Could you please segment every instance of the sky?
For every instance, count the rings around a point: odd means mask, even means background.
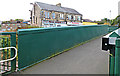
[[[66,7],[75,9],[76,10],[80,13],[83,14],[83,19],[99,20],[103,19],[104,18],[109,18],[114,19],[118,14],[118,3],[120,0],[1,0],[0,3],[0,21],[3,21],[13,19],[20,19],[29,20],[30,18],[30,14],[29,10],[33,9],[32,8],[32,4],[31,6],[30,3],[33,3],[37,1],[38,2],[42,2],[44,3],[56,5],[57,3],[61,3],[62,5],[62,7]],[[111,14],[110,12],[111,9]]]

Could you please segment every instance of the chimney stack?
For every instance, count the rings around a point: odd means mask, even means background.
[[[61,7],[61,3],[59,3],[57,4],[55,5]]]

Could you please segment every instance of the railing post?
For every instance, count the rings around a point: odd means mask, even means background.
[[[115,76],[120,76],[120,39],[119,37],[116,41],[115,54]]]
[[[16,47],[16,34],[14,33],[12,34],[11,35],[11,45],[9,46]],[[15,59],[11,61],[11,71],[15,71],[16,69],[16,57]],[[15,53],[14,49],[11,49],[11,59],[14,55],[15,57]]]
[[[115,61],[115,47],[113,45],[110,50],[109,61],[109,72],[110,76],[114,76],[114,67],[115,63],[114,65]]]

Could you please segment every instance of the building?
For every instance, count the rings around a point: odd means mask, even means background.
[[[62,7],[61,4],[61,3],[54,5],[44,3],[38,2],[33,3],[35,4],[30,3],[33,5],[33,9],[29,12],[31,12],[31,23],[33,26],[48,27],[55,27],[65,25],[63,26],[67,25],[76,24],[80,24],[82,21],[82,14],[81,14],[75,10],[71,8]]]
[[[93,21],[89,19],[83,19],[83,25],[98,25],[98,23],[96,23]]]
[[[0,26],[2,23],[2,21],[0,21]]]
[[[16,30],[17,28],[26,27],[28,26],[27,22],[14,21],[10,22],[2,23],[1,26],[1,30],[3,31],[7,31]]]
[[[120,0],[118,3],[118,15],[120,15]]]

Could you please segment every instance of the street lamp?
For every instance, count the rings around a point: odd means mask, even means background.
[[[111,9],[110,11],[110,27],[111,25]]]
[[[111,18],[111,9],[110,11],[110,20]]]

